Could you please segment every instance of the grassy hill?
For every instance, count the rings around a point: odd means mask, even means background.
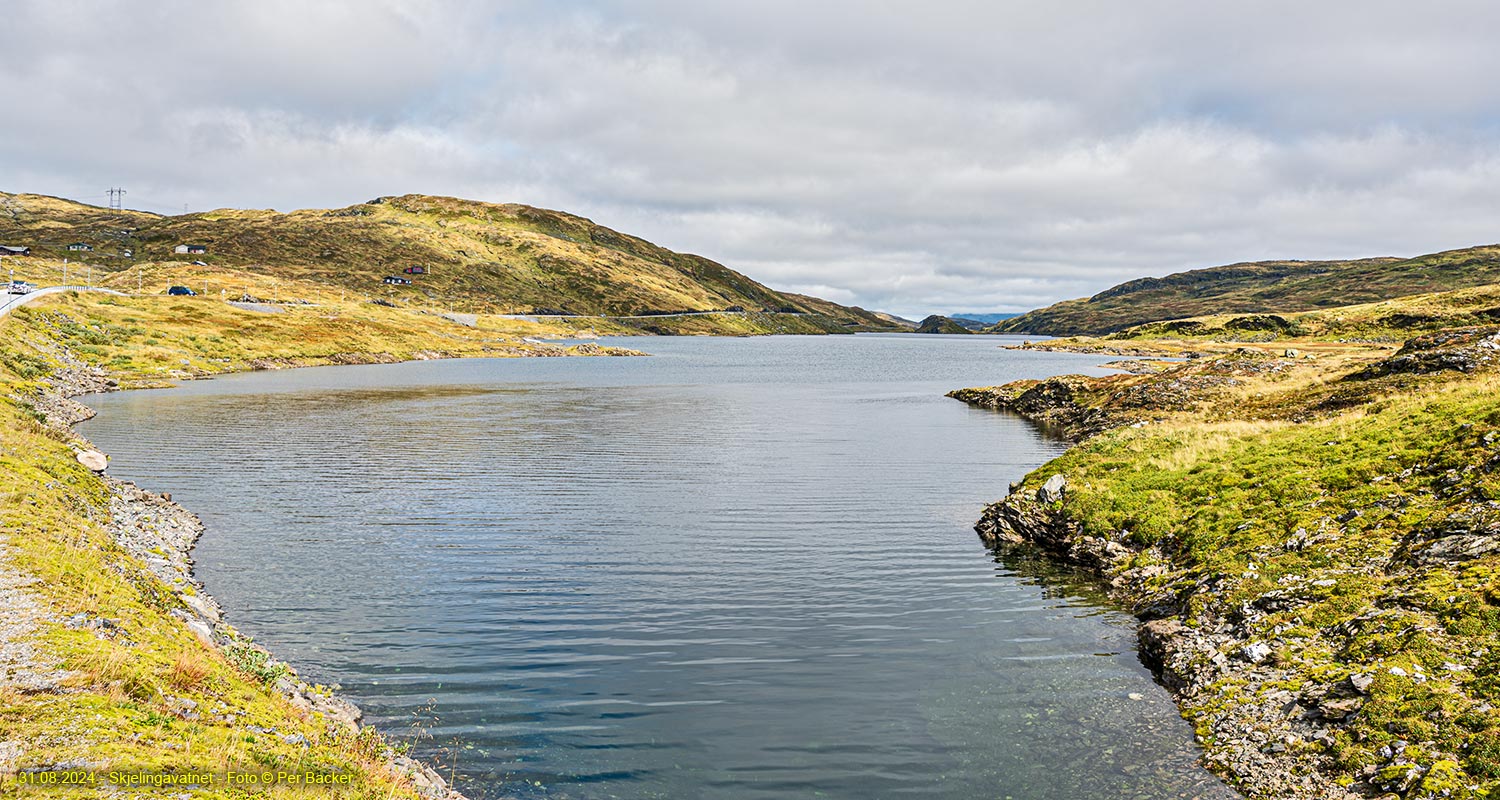
[[[1286,341],[1341,343],[1398,343],[1414,335],[1454,328],[1500,324],[1500,284],[1404,297],[1391,300],[1309,311],[1278,314],[1221,314],[1147,323],[1105,335],[1104,340],[1176,341],[1187,347],[1204,342],[1244,343]]]
[[[1341,261],[1274,261],[1234,264],[1129,281],[1088,298],[1064,301],[997,324],[994,331],[1052,335],[1105,334],[1150,322],[1211,315],[1301,311],[1345,306],[1500,283],[1500,245],[1487,245],[1408,258],[1378,258]]]
[[[471,312],[630,315],[712,311],[803,315],[798,332],[893,329],[892,322],[876,314],[811,297],[774,291],[723,265],[703,257],[677,253],[573,215],[516,204],[494,204],[450,198],[413,195],[380,198],[342,209],[289,211],[227,209],[174,216],[111,210],[40,195],[0,193],[0,244],[30,246],[38,256],[71,257],[113,272],[144,263],[156,264],[194,261],[268,277],[334,286],[372,297],[460,306]],[[187,255],[174,253],[178,244],[204,245],[207,253]],[[412,280],[411,286],[388,286],[382,279],[393,274]],[[89,244],[92,252],[69,252],[71,243]],[[425,274],[403,274],[409,267],[423,267]]]
[[[1039,547],[1098,574],[1115,598],[1139,614],[1142,657],[1176,694],[1204,749],[1204,763],[1254,800],[1375,797],[1500,799],[1500,486],[1500,287],[1492,285],[1298,313],[1223,314],[1144,324],[1106,337],[1047,341],[1032,348],[1194,356],[1178,361],[1116,361],[1125,374],[1057,377],[955,391],[950,396],[978,406],[1014,411],[1079,442],[1067,453],[1032,473],[986,513],[977,530],[996,548]]]
[[[921,321],[915,331],[916,333],[933,334],[969,334],[973,332],[956,320],[941,315],[930,315]]]

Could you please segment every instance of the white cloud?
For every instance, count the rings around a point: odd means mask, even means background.
[[[1500,51],[1489,44],[1500,10],[1474,1],[1420,7],[1396,2],[1209,4],[1147,0],[1136,3],[826,2],[693,3],[644,0],[567,5],[539,2],[380,2],[150,3],[19,0],[7,12],[17,36],[0,55],[0,102],[12,112],[0,134],[0,187],[88,198],[118,184],[148,210],[232,205],[283,208],[350,204],[378,195],[416,191],[560,207],[671,247],[712,256],[775,286],[910,315],[943,310],[1015,310],[1097,291],[1123,279],[1236,260],[1414,253],[1496,240],[1498,137]]]

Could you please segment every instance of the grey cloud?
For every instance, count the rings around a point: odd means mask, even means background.
[[[715,257],[775,286],[915,316],[942,310],[1021,310],[1139,276],[1246,259],[1415,253],[1494,240],[1500,148],[1495,135],[1500,54],[1489,42],[1500,8],[1466,2],[1423,7],[1393,2],[1212,4],[1192,3],[797,2],[695,3],[643,0],[587,4],[382,1],[378,2],[146,3],[20,0],[10,14],[25,35],[0,52],[0,104],[25,110],[0,130],[2,187],[89,198],[118,182],[150,210],[231,205],[284,208],[349,204],[379,194],[418,191],[559,207],[676,248]]]

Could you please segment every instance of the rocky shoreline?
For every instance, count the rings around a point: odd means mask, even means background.
[[[1116,602],[1137,616],[1141,659],[1171,692],[1195,730],[1207,766],[1250,797],[1283,800],[1493,798],[1500,766],[1491,690],[1500,592],[1491,564],[1500,547],[1500,506],[1488,483],[1500,467],[1500,417],[1484,417],[1500,331],[1494,327],[1416,336],[1394,355],[1353,358],[1333,368],[1285,355],[1237,352],[1184,362],[1146,375],[1068,376],[950,392],[949,396],[979,407],[1010,411],[1049,427],[1075,445],[988,507],[974,529],[989,547],[1037,550],[1093,573]]]
[[[224,610],[193,575],[191,551],[204,528],[202,520],[164,494],[155,493],[105,474],[106,458],[71,428],[74,424],[92,417],[94,412],[71,398],[120,388],[103,370],[59,352],[66,365],[45,379],[46,388],[25,398],[43,416],[47,424],[70,438],[79,461],[87,466],[95,459],[109,492],[110,519],[106,527],[121,549],[147,566],[166,590],[173,594],[182,606],[167,612],[182,622],[204,645],[216,649],[233,663],[253,665],[255,670],[277,676],[268,686],[299,710],[322,718],[329,726],[357,734],[362,730],[360,708],[332,691],[303,680],[291,665],[275,659],[270,652],[242,635],[224,619]],[[383,757],[391,774],[408,783],[421,795],[436,800],[468,800],[432,768],[386,746]],[[94,630],[97,635],[110,636],[113,624],[112,620],[80,614],[63,621],[68,627]],[[195,721],[210,711],[196,708],[194,702],[181,697],[175,712],[184,719]],[[258,730],[261,734],[277,735],[274,730]]]
[[[1334,724],[1355,707],[1360,694],[1359,681],[1326,694],[1305,695],[1277,688],[1293,676],[1270,663],[1268,646],[1252,642],[1246,619],[1238,623],[1214,617],[1194,617],[1180,594],[1147,590],[1164,568],[1131,566],[1141,550],[1123,539],[1087,535],[1061,507],[1068,481],[1056,472],[1042,488],[1030,492],[1020,488],[986,509],[975,529],[989,547],[1030,546],[1098,575],[1112,598],[1137,614],[1140,658],[1185,709],[1214,702],[1215,684],[1231,672],[1247,694],[1265,699],[1237,706],[1235,713],[1197,732],[1207,767],[1254,796],[1314,800],[1350,800],[1371,795],[1354,793],[1328,776],[1328,760],[1305,746],[1332,738]]]
[[[1052,471],[1037,488],[1014,484],[1005,498],[988,506],[974,529],[990,548],[1024,547],[1040,549],[1054,558],[1096,574],[1112,599],[1137,615],[1140,658],[1184,709],[1212,701],[1215,683],[1230,671],[1241,673],[1247,694],[1267,694],[1268,700],[1244,707],[1209,730],[1196,730],[1207,766],[1235,786],[1261,797],[1349,800],[1360,796],[1326,778],[1326,761],[1313,757],[1301,745],[1326,738],[1315,703],[1307,714],[1291,693],[1265,689],[1288,677],[1265,665],[1267,653],[1249,649],[1248,625],[1225,624],[1223,620],[1189,620],[1188,595],[1175,587],[1166,591],[1150,589],[1166,571],[1170,553],[1145,553],[1121,531],[1112,536],[1089,535],[1067,511],[1068,476]],[[1152,411],[1188,409],[1190,395],[1205,387],[1206,375],[1243,374],[1243,369],[1211,362],[1182,366],[1184,374],[1169,384],[1138,384],[1125,388],[1130,381],[1067,375],[997,386],[954,390],[947,395],[973,406],[1015,413],[1074,443],[1115,428],[1150,424]],[[1130,402],[1100,402],[1112,393],[1134,395]],[[1264,361],[1250,368],[1265,371]]]

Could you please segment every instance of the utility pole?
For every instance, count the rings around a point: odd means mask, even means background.
[[[113,210],[122,210],[122,197],[126,194],[126,190],[119,188],[110,188],[107,192],[110,198],[109,207]]]

